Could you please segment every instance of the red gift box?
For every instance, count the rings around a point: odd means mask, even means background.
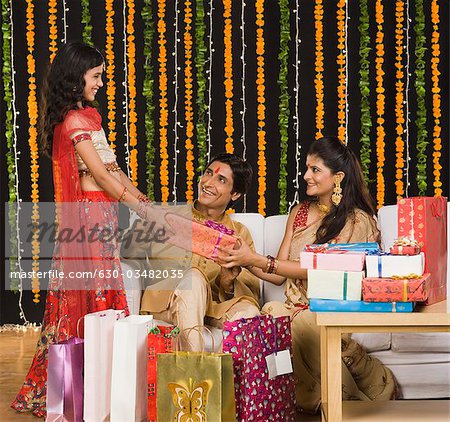
[[[212,259],[216,258],[219,246],[228,249],[233,249],[236,245],[238,239],[233,235],[234,231],[228,228],[223,225],[210,220],[205,221],[205,225],[174,213],[168,213],[165,218],[173,233],[168,239],[167,242],[181,248],[186,249],[194,253],[207,258]]]
[[[428,273],[416,278],[400,278],[396,279],[390,278],[379,278],[371,277],[363,279],[362,284],[362,293],[363,301],[370,302],[422,302],[426,301],[432,280],[432,276]]]
[[[416,240],[407,238],[400,238],[395,241],[393,245],[390,249],[390,253],[393,255],[418,255],[421,251],[421,246]]]
[[[148,344],[147,379],[148,381],[147,422],[157,422],[157,404],[156,400],[157,388],[157,357],[158,353],[170,353],[173,349],[173,338],[179,333],[179,329],[176,327],[171,325],[165,326],[158,325],[149,332],[148,337]]]
[[[425,254],[425,267],[424,271],[432,275],[430,290],[425,304],[429,305],[446,299],[447,294],[446,290],[447,276],[447,198],[441,197],[414,197],[398,200],[398,237],[407,237],[417,240],[422,246],[422,250]]]

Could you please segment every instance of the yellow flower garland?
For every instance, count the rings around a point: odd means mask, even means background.
[[[433,0],[431,6],[431,18],[433,25],[433,30],[431,38],[432,54],[431,63],[433,103],[433,116],[434,120],[433,135],[433,163],[434,167],[433,171],[434,179],[433,183],[435,196],[441,196],[442,194],[440,175],[440,171],[442,167],[439,162],[441,155],[442,146],[441,139],[441,127],[440,123],[441,111],[441,99],[439,83],[439,77],[440,73],[438,69],[440,60],[439,27],[440,20],[439,15],[439,5],[437,0]]]
[[[314,80],[316,96],[316,139],[323,137],[322,131],[324,128],[324,90],[323,75],[322,73],[324,69],[323,38],[323,0],[316,0],[314,12],[315,22],[315,70],[316,74]]]
[[[396,44],[395,48],[396,54],[395,60],[396,76],[396,91],[395,104],[396,126],[396,139],[395,143],[396,151],[396,179],[395,183],[396,189],[396,194],[398,198],[402,198],[404,194],[403,172],[404,164],[404,143],[403,138],[405,118],[404,113],[404,89],[403,54],[404,32],[403,28],[405,19],[404,14],[404,0],[398,0],[396,3],[396,27],[395,32]]]
[[[346,0],[339,0],[337,6],[337,27],[338,43],[337,47],[339,51],[337,58],[338,70],[338,85],[337,89],[338,99],[338,137],[342,142],[346,142],[346,66],[346,61],[345,42],[346,40],[345,27],[346,11],[345,13]]]
[[[194,112],[192,103],[193,93],[192,55],[193,40],[191,32],[192,28],[192,17],[193,17],[191,5],[192,4],[190,0],[186,0],[185,3],[184,20],[185,24],[184,35],[185,61],[185,66],[184,70],[185,76],[185,109],[186,131],[186,139],[185,144],[186,152],[186,170],[187,174],[186,183],[186,200],[191,203],[194,199],[194,195],[193,184],[195,172],[194,165],[194,155],[193,151],[194,147],[192,140],[194,133],[194,127],[193,118]]]
[[[257,162],[258,166],[258,212],[265,217],[266,199],[265,201],[267,167],[265,155],[266,143],[265,137],[266,133],[264,129],[265,125],[265,64],[264,55],[265,51],[264,30],[264,0],[257,0],[255,5],[256,11],[256,40],[257,74],[256,84],[257,86],[257,122],[258,130],[257,134],[258,140],[258,158]]]
[[[384,21],[382,0],[376,0],[376,22],[377,26],[376,41],[376,66],[376,92],[377,134],[376,142],[377,158],[377,208],[381,208],[383,206],[385,198],[385,180],[383,174],[383,169],[385,161],[385,134],[384,125],[385,99],[383,83],[383,77],[384,73],[382,68],[384,60],[384,46],[383,42],[384,38],[383,27]]]
[[[232,4],[232,0],[223,0],[224,10],[223,14],[224,20],[224,70],[225,102],[226,115],[225,120],[225,132],[227,136],[225,147],[227,153],[234,153],[233,140],[234,127],[233,124],[233,84],[232,61]]]
[[[165,204],[168,200],[169,193],[168,150],[168,142],[167,137],[168,117],[167,80],[167,50],[165,46],[167,42],[165,35],[166,31],[166,25],[164,20],[165,16],[166,3],[165,0],[158,0],[158,19],[157,29],[159,36],[158,40],[159,50],[158,62],[159,64],[159,84],[160,98],[159,102],[160,112],[159,116],[160,138],[160,159],[161,157],[160,169],[161,201]]]
[[[116,140],[116,113],[115,98],[116,88],[114,80],[114,69],[115,67],[114,62],[115,58],[114,51],[114,23],[113,18],[114,14],[114,10],[113,6],[114,0],[105,0],[106,18],[106,44],[105,51],[107,64],[106,65],[106,72],[107,86],[106,91],[107,97],[108,119],[108,139],[111,147],[115,152],[116,146],[115,144]]]
[[[136,187],[137,185],[138,168],[137,155],[137,129],[136,125],[137,121],[136,104],[136,72],[135,68],[136,58],[136,53],[134,29],[134,23],[135,7],[134,0],[127,0],[128,13],[126,30],[127,34],[127,46],[128,66],[128,70],[129,110],[129,144],[131,148],[130,152],[129,163],[131,171],[131,180]]]
[[[35,42],[34,5],[32,0],[27,0],[27,6],[26,12],[27,22],[27,31],[26,35],[27,41],[27,71],[29,75],[28,82],[29,91],[27,104],[28,106],[28,115],[30,124],[28,132],[29,134],[29,142],[31,161],[31,185],[32,189],[31,198],[33,203],[32,214],[32,222],[33,226],[32,233],[32,268],[33,274],[37,274],[39,270],[39,256],[40,252],[39,231],[39,218],[40,220],[38,201],[39,203],[39,191],[38,187],[39,175],[37,135],[38,107],[36,93],[36,82],[35,73],[36,69],[34,55],[33,57]],[[39,303],[40,282],[38,277],[32,276],[32,291],[34,295],[33,303]]]
[[[48,10],[49,14],[48,21],[50,27],[49,30],[49,36],[50,40],[49,44],[50,58],[50,62],[52,62],[56,54],[57,50],[57,23],[56,25],[57,19],[57,0],[48,0]]]

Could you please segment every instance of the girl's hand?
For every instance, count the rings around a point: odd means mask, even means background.
[[[226,268],[241,267],[245,267],[250,266],[254,263],[255,254],[250,248],[248,244],[240,238],[238,238],[239,249],[226,249],[219,246],[218,249],[219,253],[216,261],[222,266]]]

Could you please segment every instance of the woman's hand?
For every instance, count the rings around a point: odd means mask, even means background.
[[[252,251],[248,244],[240,238],[238,238],[239,245],[240,245],[238,249],[226,249],[219,246],[218,249],[219,253],[216,260],[220,265],[226,268],[241,267],[245,267],[253,265],[254,260],[256,255],[254,251]]]

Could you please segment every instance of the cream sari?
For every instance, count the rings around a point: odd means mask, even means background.
[[[262,313],[277,316],[290,316],[292,333],[294,374],[296,379],[296,394],[297,404],[303,412],[313,413],[317,412],[320,404],[320,329],[316,324],[314,314],[309,311],[308,307],[309,301],[306,296],[307,280],[296,280],[288,279],[285,284],[286,303],[270,302],[262,308]],[[395,398],[396,392],[396,384],[391,371],[378,360],[369,356],[349,335],[344,335],[342,340],[343,400],[357,399],[362,400],[387,400]],[[364,242],[379,241],[379,233],[374,219],[361,210],[357,210],[348,220],[335,243]],[[295,261],[299,261],[299,253],[308,244],[315,243],[316,233],[321,223],[320,219],[306,226],[300,227],[295,230],[290,246],[289,259]]]

